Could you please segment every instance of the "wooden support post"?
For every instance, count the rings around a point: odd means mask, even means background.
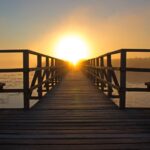
[[[91,61],[91,74],[92,72],[91,76],[91,80],[93,83],[93,58]]]
[[[120,109],[124,109],[126,105],[126,51],[124,50],[122,51],[121,52],[121,62],[120,66],[121,64],[120,79],[120,101],[119,106],[120,104]]]
[[[60,66],[61,66],[60,60],[57,60],[57,64],[58,68],[57,72],[58,74],[57,82],[59,83],[61,80],[61,70]]]
[[[90,61],[90,69],[89,67],[90,73],[90,79],[92,82],[93,77],[92,79],[92,58]]]
[[[95,78],[96,72],[96,67],[95,69],[96,63],[95,59],[94,57],[92,66],[93,70],[93,82],[95,85],[96,81],[96,76]]]
[[[55,73],[55,86],[57,84],[58,80],[58,68],[56,67],[59,67],[58,64],[57,60],[55,58],[55,68],[56,66]]]
[[[24,95],[24,109],[27,110],[31,107],[30,106],[29,98],[30,100],[29,95],[30,95],[29,88],[29,52],[28,51],[24,51],[23,54],[23,71],[24,69],[23,74],[23,81]]]
[[[46,73],[46,80],[50,79],[49,78],[49,70],[50,72],[49,67],[49,57],[46,57],[46,68],[47,66]],[[49,89],[49,82],[47,82],[46,85],[46,90],[48,93]]]
[[[111,59],[111,55],[107,55],[107,65],[108,69],[107,70],[108,82],[112,83],[112,74],[110,69],[112,66]],[[111,97],[112,95],[112,88],[109,84],[108,86],[108,97]]]
[[[43,56],[39,55],[37,57],[37,65],[39,70],[38,71],[38,94],[39,100],[42,96],[42,68],[41,70],[42,64],[42,57]]]
[[[87,68],[87,72],[86,73],[89,79],[90,79],[90,66],[89,68],[90,64],[90,60],[88,60],[86,66],[87,64],[86,70]]]
[[[52,69],[51,74],[51,80],[52,78],[51,83],[52,88],[54,85],[54,79],[55,81],[54,76],[54,67],[53,69],[54,65],[54,60],[55,59],[51,58],[51,65]]]
[[[99,78],[99,58],[96,58],[96,68],[97,66],[96,73],[96,74]],[[97,78],[96,83],[99,88],[99,80]]]
[[[102,72],[104,72],[102,68],[104,67],[104,57],[101,57],[100,59],[100,63],[101,71],[100,69],[101,75],[102,80],[104,80],[104,73]],[[101,82],[101,91],[104,91],[104,83]]]

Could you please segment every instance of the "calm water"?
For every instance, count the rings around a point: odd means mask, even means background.
[[[127,92],[126,97],[127,98],[126,101],[126,106],[129,107],[143,107],[150,108],[150,92]],[[127,82],[127,87],[145,87],[144,83],[135,83]],[[117,105],[119,104],[119,100],[117,99],[113,99],[113,100]]]
[[[23,94],[21,93],[0,93],[0,108],[23,108]],[[22,84],[23,78],[23,74],[21,73],[1,73],[0,76],[0,82],[2,82],[6,83],[5,89],[9,89],[13,88],[22,89],[23,87],[23,82]],[[38,101],[36,100],[32,100],[30,104],[30,106],[32,106]],[[33,76],[33,74],[30,74],[30,83],[31,81],[31,80]],[[35,92],[34,90],[34,96],[38,95],[37,94],[36,90]]]
[[[150,109],[150,92],[128,92],[127,95],[127,106],[130,107],[149,107]],[[23,106],[23,94],[21,93],[7,93],[9,94],[4,93],[0,93],[0,108],[22,108]],[[22,80],[22,73],[10,73],[2,73],[4,74],[0,74],[0,82],[5,82],[6,84],[5,88],[21,88],[23,87]],[[127,85],[129,87],[145,87],[144,83],[136,83],[135,81],[133,82],[128,82]],[[113,101],[117,104],[118,104],[118,99],[114,99]],[[34,101],[32,101],[31,105],[33,105],[38,101],[36,100]],[[34,74],[30,74],[30,82],[31,80]],[[38,93],[34,92],[34,96],[35,95]]]

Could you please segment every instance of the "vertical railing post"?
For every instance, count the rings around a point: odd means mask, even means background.
[[[93,60],[93,81],[95,85],[96,81],[96,76],[95,78],[96,74],[96,67],[95,69],[96,64],[95,57]]]
[[[57,82],[59,83],[61,80],[61,71],[60,64],[60,60],[57,60],[57,64],[58,68],[57,72],[58,74]]]
[[[46,73],[46,77],[47,83],[45,84],[46,86],[46,90],[48,93],[49,89],[49,80],[48,82],[49,78],[49,70],[50,72],[49,63],[49,57],[46,57],[46,68],[47,66]]]
[[[121,68],[120,73],[120,93],[119,91],[120,95],[120,101],[119,106],[120,104],[120,109],[124,109],[126,105],[126,52],[127,51],[123,50],[121,52],[121,58],[120,62],[121,60],[120,64]]]
[[[85,74],[86,72],[88,79],[89,77],[89,60],[85,61],[87,62],[83,62],[83,67],[84,65],[83,70],[84,72],[85,70]],[[87,66],[84,66],[85,65]]]
[[[93,83],[93,58],[91,61],[91,74],[92,72],[91,76],[91,80]]]
[[[54,58],[51,58],[51,65],[52,69],[51,74],[51,85],[53,88],[54,84]]]
[[[112,67],[111,56],[112,55],[107,55],[107,71],[108,81],[111,85],[112,83],[112,72],[111,74],[112,70],[111,72]],[[108,84],[108,96],[111,97],[112,97],[112,86]]]
[[[90,61],[90,79],[92,82],[93,77],[92,79],[92,58]]]
[[[99,58],[100,57],[96,58],[96,68],[97,66],[96,71],[97,77],[99,77]],[[99,79],[98,80],[97,78],[96,83],[99,88]]]
[[[88,60],[88,76],[91,81],[91,60]]]
[[[58,66],[59,68],[57,59],[55,59],[55,65],[56,69],[55,70],[55,86],[58,82]]]
[[[53,73],[54,81],[54,85],[58,84],[57,83],[57,72],[56,59],[54,59],[54,68],[55,68]]]
[[[31,107],[30,106],[29,98],[30,100],[29,95],[30,91],[29,90],[29,53],[27,50],[23,52],[23,71],[24,69],[23,74],[23,81],[24,95],[24,109],[27,110]]]
[[[104,66],[104,57],[101,57],[100,60],[100,64],[101,70],[100,68],[101,74],[101,79],[104,80],[104,72],[103,74],[104,70],[103,68]],[[104,84],[105,83],[101,82],[101,90],[103,93],[104,89]]]
[[[37,60],[38,72],[38,94],[39,100],[42,96],[42,68],[41,70],[42,64],[42,57],[39,53],[37,56]]]
[[[62,81],[63,71],[64,73],[63,68],[64,70],[63,66],[64,67],[62,62],[59,60],[59,78],[60,82]]]

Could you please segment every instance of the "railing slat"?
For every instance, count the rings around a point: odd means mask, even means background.
[[[42,81],[42,70],[38,70],[38,86],[39,84],[38,89],[38,94],[39,100],[42,96],[42,83],[41,85]],[[38,68],[41,68],[42,66],[42,56],[38,54],[37,59],[37,64]]]
[[[126,100],[126,51],[121,51],[121,55],[120,62],[121,60],[120,64],[121,68],[120,75],[120,100],[119,104],[121,109],[124,109],[125,108]]]
[[[111,70],[107,70],[108,80],[108,82],[112,84],[112,75]],[[107,66],[110,67],[112,66],[111,61],[111,55],[107,55]],[[111,97],[112,95],[112,86],[108,86],[108,96]]]
[[[24,51],[23,54],[23,70],[24,68],[23,75],[23,80],[24,94],[24,109],[27,110],[30,108],[29,97],[29,55],[28,51]]]

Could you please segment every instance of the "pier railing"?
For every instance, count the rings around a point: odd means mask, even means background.
[[[16,93],[21,92],[23,93],[24,105],[24,109],[29,109],[30,107],[30,100],[35,99],[39,99],[46,93],[50,90],[54,88],[62,79],[67,70],[67,64],[65,61],[52,57],[32,51],[28,50],[0,50],[0,54],[8,54],[12,53],[19,54],[17,53],[22,54],[22,68],[14,68],[4,69],[0,69],[0,73],[15,73],[19,72],[23,74],[23,81],[22,79],[23,88],[19,89],[11,88],[13,89],[6,89],[2,87],[0,89],[0,93]],[[30,60],[30,55],[34,55],[36,58],[36,66],[34,67],[30,67],[30,63],[29,58]],[[30,82],[30,77],[29,73],[32,72],[34,73],[33,77]],[[33,96],[33,91],[36,90],[37,90],[37,96]],[[45,64],[43,67],[43,58],[45,60]],[[3,86],[6,84],[2,83],[0,84]],[[8,61],[11,65],[11,62],[9,62],[9,58],[8,57]]]
[[[113,98],[119,98],[119,106],[122,110],[123,109],[126,107],[126,92],[150,92],[150,81],[144,84],[146,85],[145,88],[133,87],[127,87],[127,82],[126,78],[127,72],[150,72],[150,68],[135,68],[127,67],[127,54],[132,53],[130,52],[134,53],[136,52],[149,53],[150,55],[150,50],[148,49],[122,49],[120,50],[114,51],[103,55],[96,58],[90,59],[84,62],[83,63],[83,69],[84,71],[87,75],[102,92],[107,92],[108,97]],[[116,55],[115,54],[119,55],[120,62],[120,66],[118,67],[113,66],[112,61],[112,56]],[[117,90],[118,95],[113,95],[113,91],[114,89]],[[118,71],[120,75],[119,74],[119,79],[117,78],[116,71]]]

